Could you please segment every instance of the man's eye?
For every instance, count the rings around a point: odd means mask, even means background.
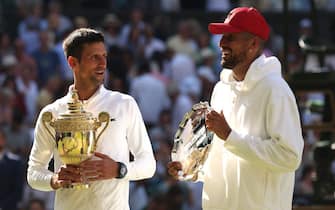
[[[107,57],[107,55],[103,55],[101,56],[97,55],[93,55],[89,58],[92,60],[98,60],[103,58],[104,59],[108,58]]]

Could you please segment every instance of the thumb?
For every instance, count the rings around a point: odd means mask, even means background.
[[[103,159],[109,159],[110,157],[109,156],[99,152],[95,152],[94,154],[95,156],[100,158]]]

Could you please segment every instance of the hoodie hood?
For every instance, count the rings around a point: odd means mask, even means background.
[[[280,62],[277,58],[272,56],[270,57],[266,57],[265,55],[261,55],[251,64],[248,70],[244,79],[241,83],[239,90],[242,91],[247,91],[251,89],[261,80],[266,77],[271,76],[280,76],[281,78],[281,66]],[[220,79],[222,82],[231,84],[232,83],[236,83],[236,81],[233,77],[232,70],[227,69],[223,69],[220,75]]]

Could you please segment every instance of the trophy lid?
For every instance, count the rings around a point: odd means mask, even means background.
[[[67,104],[68,106],[67,110],[65,113],[61,114],[59,118],[62,119],[79,119],[83,120],[88,119],[92,119],[93,117],[92,113],[88,112],[87,112],[84,110],[82,102],[79,99],[78,92],[76,89],[72,88],[71,91],[71,98]]]
[[[56,129],[54,130],[62,132],[65,131],[76,131],[95,130],[99,125],[96,118],[93,117],[93,114],[84,110],[82,102],[79,99],[79,97],[76,89],[72,88],[71,90],[70,88],[71,94],[71,98],[68,102],[67,105],[68,107],[66,112],[61,114],[60,115],[55,121],[50,124]]]

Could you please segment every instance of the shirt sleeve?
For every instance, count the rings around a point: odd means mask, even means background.
[[[152,177],[156,169],[156,160],[155,160],[151,144],[140,112],[135,100],[132,97],[130,100],[128,116],[129,121],[127,131],[127,138],[129,146],[130,152],[134,155],[134,160],[129,163],[127,167],[128,171],[126,178],[133,180],[138,180]]]
[[[27,180],[30,186],[35,189],[43,191],[52,191],[53,189],[50,184],[51,179],[54,173],[48,170],[50,160],[53,155],[53,151],[55,147],[55,142],[52,136],[47,132],[46,128],[42,122],[41,117],[41,113],[37,121],[35,129],[33,146],[30,154],[28,163]],[[49,127],[50,131],[53,130]]]
[[[299,115],[295,99],[292,93],[286,94],[280,94],[278,90],[277,93],[271,95],[268,105],[265,111],[266,113],[265,126],[269,137],[265,138],[248,134],[243,135],[233,130],[225,141],[224,145],[228,150],[237,155],[246,161],[250,161],[273,171],[284,172],[291,172],[295,170],[299,167],[301,161],[303,148],[303,140]]]

